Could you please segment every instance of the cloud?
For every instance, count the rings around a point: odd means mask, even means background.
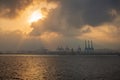
[[[38,35],[38,36],[43,32],[47,31],[51,31],[56,32],[62,34],[66,36],[74,36],[82,34],[80,29],[84,26],[87,25],[89,25],[93,27],[96,27],[105,23],[113,22],[113,21],[118,15],[120,7],[119,5],[120,1],[118,0],[98,0],[100,1],[92,0],[93,1],[89,0],[49,0],[55,2],[59,2],[58,7],[54,9],[51,9],[48,14],[49,14],[45,20],[41,20],[36,23],[33,23],[31,27],[33,28],[33,31],[29,34],[32,35]]]
[[[69,44],[69,46],[74,47],[78,46],[80,44],[83,49],[84,47],[84,40],[92,39],[95,43],[96,48],[106,47],[111,48],[119,48],[119,43],[120,45],[119,39],[120,41],[119,32],[119,23],[120,19],[119,16],[120,10],[119,12],[120,7],[119,5],[120,1],[118,0],[98,0],[100,1],[94,0],[52,0],[52,1],[56,2],[55,1],[59,2],[58,6],[55,8],[50,10],[47,16],[44,20],[40,20],[37,22],[32,24],[31,26],[33,29],[30,34],[30,36],[34,36],[35,37],[39,36],[43,36],[45,32],[50,33],[48,34],[46,34],[52,38],[54,37],[49,35],[54,32],[54,33],[58,34],[59,38],[58,37],[51,40],[49,39],[47,40],[50,40],[52,45],[54,45],[53,44],[60,45],[64,45],[64,46]],[[52,41],[55,42],[52,44]],[[57,38],[57,42],[55,41]]]
[[[38,38],[35,38],[27,36],[27,34],[24,34],[22,31],[18,30],[12,31],[8,31],[0,30],[0,51],[4,51],[2,52],[7,51],[17,51],[21,50],[19,51],[23,50],[27,51],[26,50],[30,51],[40,49],[42,47],[44,47],[44,45],[42,41]]]
[[[95,41],[95,45],[99,43],[106,47],[110,47],[119,48],[120,41],[119,43],[120,37],[119,38],[120,31],[119,33],[120,28],[119,27],[120,17],[119,12],[120,14],[120,1],[118,0],[47,0],[44,5],[40,5],[40,8],[39,6],[38,1],[36,5],[44,12],[42,13],[47,15],[44,19],[34,23],[33,22],[31,26],[32,30],[29,34],[28,38],[26,39],[23,38],[24,34],[20,32],[20,35],[16,32],[12,32],[1,34],[0,37],[1,38],[0,43],[4,46],[3,48],[0,44],[2,50],[6,49],[10,50],[15,50],[17,45],[18,47],[22,49],[32,50],[33,49],[38,49],[42,46],[46,46],[49,48],[56,47],[60,45],[66,46],[67,45],[71,47],[75,47],[79,46],[79,43],[84,49],[84,43],[83,43],[85,39],[91,39]],[[25,8],[33,3],[32,0],[0,0],[0,17],[9,18],[14,18],[18,15],[20,11],[24,10]],[[24,42],[22,42],[22,45],[19,45],[19,42],[24,39]],[[3,39],[7,38],[6,41]],[[36,1],[38,0],[33,0]],[[105,26],[108,25],[107,27]]]
[[[0,30],[0,45],[1,43],[0,47],[0,51],[4,51],[7,50],[5,51],[13,50],[17,50],[17,45],[18,47],[19,43],[23,37],[22,33],[20,33],[22,32],[18,30],[16,31],[11,31],[13,32],[9,31]]]
[[[83,34],[84,35],[77,37],[81,40],[87,39],[86,40],[92,39],[93,40],[95,44],[95,48],[107,48],[116,49],[114,48],[119,49],[120,45],[120,36],[119,38],[120,31],[119,33],[120,27],[115,27],[114,25],[108,24],[104,24],[96,27],[91,27],[91,32]]]
[[[0,17],[7,18],[15,18],[18,14],[19,16],[19,12],[23,10],[29,5],[31,4],[33,0],[0,0]]]
[[[68,26],[76,27],[80,27],[80,25],[85,25],[87,24],[92,26],[96,26],[106,22],[112,21],[115,17],[116,16],[112,16],[108,13],[111,12],[113,10],[115,10],[118,14],[120,11],[119,12],[120,8],[120,1],[118,0],[102,0],[96,1],[98,0],[91,0],[93,1],[89,0],[60,0],[59,3],[60,1],[60,5],[59,16],[63,18],[61,19],[65,18],[65,21],[70,25]]]

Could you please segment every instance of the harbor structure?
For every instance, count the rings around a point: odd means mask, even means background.
[[[79,53],[81,53],[81,47],[79,45],[77,51]]]
[[[91,39],[91,41],[89,40],[86,41],[85,39],[85,53],[93,53],[94,51],[93,43]]]

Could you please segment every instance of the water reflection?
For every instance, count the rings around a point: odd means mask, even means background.
[[[102,79],[107,80],[113,80],[117,79],[120,80],[120,76],[119,78],[120,72],[120,68],[119,70],[120,64],[119,65],[120,58],[118,57],[89,57],[71,56],[0,56],[0,80],[98,80]],[[112,79],[110,76],[114,75],[112,74],[116,74],[114,78],[113,76]]]

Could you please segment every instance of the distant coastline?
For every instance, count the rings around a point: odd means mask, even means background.
[[[115,55],[120,56],[120,53],[119,52],[113,53],[85,53],[71,52],[40,52],[38,53],[0,53],[0,55],[99,55],[97,56],[101,55],[99,56],[104,55],[102,56],[107,55],[112,55],[110,56],[114,55],[113,56]]]

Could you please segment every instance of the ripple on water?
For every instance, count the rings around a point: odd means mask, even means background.
[[[98,57],[100,56],[0,56],[0,80],[120,80],[120,62],[120,58],[119,57],[111,56],[107,57],[107,56]]]

